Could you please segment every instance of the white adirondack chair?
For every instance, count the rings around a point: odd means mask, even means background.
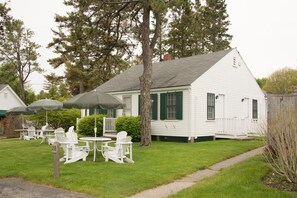
[[[50,145],[54,143],[55,142],[66,141],[66,137],[64,129],[60,127],[61,128],[57,128],[54,132],[54,136],[52,138],[48,138],[48,144]]]
[[[86,157],[88,156],[90,148],[89,149],[89,144],[88,142],[84,142],[87,144],[84,146],[79,146],[78,143],[78,137],[76,133],[72,130],[71,130],[66,133],[66,140],[64,141],[59,142],[61,145],[64,151],[64,156],[59,160],[61,161],[65,161],[64,165],[65,164],[72,163],[82,159],[84,161],[86,161]]]
[[[36,139],[36,134],[35,127],[32,126],[27,129],[27,133],[25,134],[23,138],[25,139],[23,140],[27,140]]]
[[[124,163],[124,161],[128,162],[129,163],[134,163],[133,159],[132,158],[132,143],[131,139],[133,139],[129,136],[127,136],[127,132],[123,131],[117,134],[117,139],[114,147],[109,146],[108,144],[112,142],[104,142],[104,146],[103,144],[102,149],[103,158],[104,157],[106,162],[110,159],[117,163]],[[129,157],[127,156],[129,153]]]
[[[36,138],[41,138],[42,139],[41,143],[45,141],[46,137],[45,133],[44,132],[48,126],[47,124],[43,126],[42,126],[40,131],[37,133],[36,134]]]

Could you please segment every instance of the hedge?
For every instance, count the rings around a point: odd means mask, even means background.
[[[86,136],[94,136],[94,129],[95,119],[95,115],[90,115],[92,116],[88,116],[84,117],[79,121],[78,126],[78,133],[83,135]],[[106,117],[106,115],[98,114],[96,116],[97,136],[98,137],[103,135],[103,117]]]
[[[49,125],[53,127],[53,128],[57,128],[61,127],[65,129],[66,132],[70,126],[76,126],[76,118],[80,118],[81,116],[81,111],[78,109],[68,109],[66,110],[62,110],[48,111],[48,121]],[[32,120],[36,128],[41,128],[41,126],[45,125],[46,121],[46,115],[45,111],[37,111],[39,112],[35,115],[29,115],[23,116],[28,120]]]
[[[133,141],[136,142],[140,141],[141,135],[140,130],[141,132],[140,117],[138,116],[136,117],[132,116],[124,116],[117,118],[116,123],[116,128],[117,132],[124,131],[126,131],[127,132],[129,136],[131,136]]]

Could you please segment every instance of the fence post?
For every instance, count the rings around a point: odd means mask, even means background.
[[[59,177],[60,173],[60,169],[59,156],[59,150],[60,144],[58,142],[54,142],[52,145],[52,151],[54,158],[53,157],[54,161],[54,177]]]

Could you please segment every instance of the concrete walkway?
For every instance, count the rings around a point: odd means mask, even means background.
[[[165,198],[193,185],[202,180],[218,173],[222,169],[229,167],[237,163],[245,160],[249,158],[257,155],[263,153],[264,149],[264,147],[262,147],[242,154],[226,160],[218,163],[211,166],[207,169],[198,171],[192,174],[180,179],[168,184],[157,187],[152,189],[146,190],[135,195],[129,198],[145,198],[149,197],[160,198]]]

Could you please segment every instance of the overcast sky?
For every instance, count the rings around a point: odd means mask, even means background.
[[[229,32],[233,37],[231,47],[236,47],[251,71],[256,78],[269,76],[273,72],[278,69],[286,67],[297,68],[297,4],[297,0],[226,0],[229,17],[231,24]],[[47,44],[51,41],[52,35],[51,28],[55,29],[56,25],[54,21],[54,13],[63,14],[67,11],[63,4],[63,0],[12,0],[9,4],[13,16],[24,21],[25,27],[33,30],[35,34],[34,41],[42,46],[38,53],[41,55],[39,62],[46,71],[47,74],[54,72],[59,75],[63,75],[63,69],[54,70],[47,62],[48,59],[55,56],[50,49],[46,49]],[[42,91],[44,78],[41,74],[32,74],[30,78],[30,83],[36,92]],[[1,4],[6,0],[0,0]]]

